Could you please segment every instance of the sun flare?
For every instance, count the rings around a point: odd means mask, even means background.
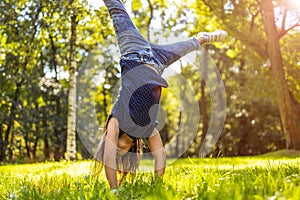
[[[287,0],[288,6],[289,8],[293,10],[297,10],[300,11],[300,0],[289,0],[288,2]]]
[[[300,9],[300,0],[290,0],[292,5],[295,6],[295,7]]]

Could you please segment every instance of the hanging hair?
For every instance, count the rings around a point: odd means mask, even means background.
[[[128,152],[121,156],[116,155],[116,162],[117,170],[119,178],[119,182],[121,182],[125,176],[129,173],[134,174],[136,171],[139,165],[140,161],[140,156],[142,149],[142,139],[135,139],[131,147]],[[105,142],[107,133],[105,130],[105,133],[97,149],[92,166],[91,172],[92,177],[95,177],[100,174],[105,164],[104,160],[104,156]]]

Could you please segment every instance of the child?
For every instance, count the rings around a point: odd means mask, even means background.
[[[156,128],[157,124],[156,120],[161,92],[162,87],[167,88],[168,84],[161,76],[164,69],[188,53],[199,49],[202,44],[225,40],[227,33],[221,30],[210,33],[205,32],[199,33],[197,37],[192,38],[186,41],[167,45],[159,45],[148,42],[139,32],[134,25],[120,0],[103,0],[106,6],[112,19],[121,55],[120,63],[121,69],[121,89],[118,98],[106,123],[105,129],[106,133],[100,144],[95,156],[95,160],[104,165],[106,176],[112,190],[117,188],[121,183],[124,176],[129,172],[133,172],[137,169],[139,162],[139,156],[141,149],[142,139],[148,140],[150,150],[154,158],[155,164],[154,168],[156,177],[160,177],[164,174],[166,162],[166,157],[160,135]],[[117,179],[117,171],[121,171],[121,177],[119,181]]]

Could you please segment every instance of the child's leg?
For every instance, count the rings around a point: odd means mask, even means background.
[[[199,50],[200,46],[200,41],[195,38],[192,38],[185,41],[174,43],[173,44],[163,45],[151,44],[152,50],[152,52],[157,59],[161,62],[165,69],[167,67],[182,57],[189,53],[193,51]]]
[[[104,2],[106,6],[113,21],[113,23],[118,43],[120,50],[121,55],[123,55],[134,52],[142,50],[150,50],[150,45],[148,41],[142,36],[133,23],[125,8],[124,7],[123,3],[119,0],[104,0]]]
[[[199,49],[201,41],[195,38],[190,39],[184,42],[179,42],[174,44],[166,45],[157,45],[149,43],[140,33],[134,25],[123,4],[120,0],[103,0],[109,12],[112,19],[121,55],[126,55],[130,53],[137,53],[139,58],[145,56],[146,56],[146,60],[140,60],[147,64],[153,65],[162,74],[163,69],[167,67],[171,64],[179,59],[188,53]],[[224,39],[224,33],[220,32],[206,33],[202,33],[207,43],[208,42],[220,41]]]
[[[161,45],[151,44],[152,50],[152,52],[154,55],[159,61],[163,66],[165,68],[172,64],[172,63],[176,61],[187,54],[193,51],[199,50],[200,46],[206,43],[221,42],[225,40],[229,34],[225,31],[221,30],[217,30],[213,32],[200,32],[197,37],[192,38],[185,41],[167,45]]]

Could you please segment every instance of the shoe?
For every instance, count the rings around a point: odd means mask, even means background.
[[[203,38],[205,39],[205,43],[208,44],[215,42],[221,42],[225,40],[228,36],[228,33],[226,31],[222,30],[217,30],[213,32],[200,32],[198,33],[197,38]]]

